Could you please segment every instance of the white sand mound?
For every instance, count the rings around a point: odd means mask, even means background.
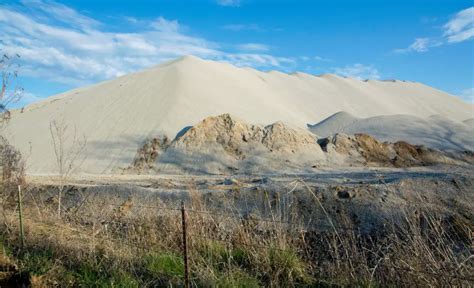
[[[445,150],[465,150],[474,151],[474,126],[470,126],[466,123],[452,121],[445,117],[438,115],[431,116],[425,119],[410,115],[397,115],[379,116],[367,118],[359,118],[351,115],[345,112],[339,112],[315,125],[309,125],[309,129],[314,133],[322,137],[326,137],[338,133],[354,134],[359,133],[366,133],[371,135],[380,140],[394,142],[403,140],[416,145],[425,145],[428,147]]]
[[[451,95],[419,83],[407,82],[365,81],[329,75],[319,77],[301,73],[290,75],[278,72],[267,73],[245,68],[238,68],[229,64],[203,60],[188,56],[144,71],[128,75],[92,86],[73,90],[26,107],[23,112],[17,111],[12,112],[12,119],[6,131],[6,136],[27,158],[28,173],[55,173],[56,167],[49,129],[50,120],[63,120],[71,132],[76,130],[77,135],[85,137],[88,141],[80,171],[87,173],[111,173],[132,164],[137,148],[142,146],[145,140],[153,137],[166,135],[172,139],[183,128],[193,124],[210,115],[229,113],[253,123],[262,124],[280,121],[305,129],[307,124],[319,121],[339,111],[346,111],[358,117],[368,117],[378,115],[406,114],[424,116],[439,114],[456,121],[472,118],[473,106]]]

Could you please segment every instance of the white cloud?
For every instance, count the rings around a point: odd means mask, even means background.
[[[122,19],[129,24],[135,24],[135,32],[122,32],[118,29],[106,30],[104,24],[64,5],[36,0],[24,0],[25,6],[0,6],[0,36],[2,49],[9,54],[21,54],[22,74],[77,86],[112,78],[158,64],[167,60],[190,54],[204,58],[229,62],[238,65],[243,65],[261,68],[282,67],[286,65],[294,65],[294,61],[289,58],[270,55],[265,53],[267,47],[262,44],[242,44],[242,48],[246,48],[245,53],[230,53],[222,49],[218,43],[188,33],[177,20],[172,20],[160,17],[153,21]],[[47,10],[48,17],[43,17]]]
[[[464,99],[468,102],[473,103],[474,105],[474,87],[470,88],[469,88],[462,91],[461,92],[459,96]]]
[[[88,28],[96,26],[100,24],[99,22],[91,18],[81,14],[70,8],[62,4],[57,3],[52,1],[30,0],[22,0],[21,3],[27,7],[34,8],[37,12],[42,11],[44,14],[62,22],[65,24],[74,24],[79,26],[83,28]]]
[[[418,52],[424,52],[428,51],[428,49],[430,42],[429,38],[418,38],[409,46],[408,50],[410,50]]]
[[[178,32],[179,26],[179,24],[177,20],[168,20],[162,17],[160,17],[154,21],[151,25],[154,28],[158,31],[167,32]]]
[[[300,56],[299,59],[304,62],[314,61],[319,62],[325,62],[330,61],[330,59],[319,56],[310,56],[312,57],[306,56]]]
[[[449,43],[455,43],[465,41],[470,39],[474,37],[474,7],[470,7],[457,13],[450,21],[443,26],[444,30],[445,30],[444,35]]]
[[[256,24],[229,24],[221,27],[222,29],[236,32],[245,31],[252,31],[261,32],[265,30],[258,25]]]
[[[323,62],[332,61],[328,58],[325,58],[320,56],[314,56],[314,60]]]
[[[221,6],[240,7],[241,1],[239,0],[217,0],[217,4]]]
[[[416,38],[412,44],[408,47],[406,48],[393,50],[397,53],[416,52],[426,52],[432,47],[441,45],[442,44],[438,42],[434,42],[429,38]]]
[[[237,66],[244,67],[249,67],[247,66],[256,67],[272,67],[283,68],[288,65],[295,65],[297,61],[291,58],[283,57],[276,57],[271,55],[265,54],[250,54],[240,53],[238,54],[228,54],[222,57],[218,60],[231,63]]]
[[[357,64],[350,65],[343,67],[337,67],[332,69],[334,73],[342,76],[347,77],[363,80],[368,79],[379,79],[380,77],[379,71],[374,67],[370,65],[371,66],[367,66],[362,64],[357,63]]]
[[[430,48],[448,44],[462,42],[474,38],[474,7],[470,7],[459,12],[446,23],[443,27],[443,35],[435,38],[416,38],[414,42],[409,47],[400,49],[396,49],[393,51],[397,53],[416,52],[427,52]]]
[[[236,47],[240,50],[249,51],[264,51],[262,52],[268,51],[270,50],[268,46],[264,44],[254,43],[248,43],[244,44],[241,44]]]

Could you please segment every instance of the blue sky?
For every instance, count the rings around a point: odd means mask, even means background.
[[[396,79],[418,81],[459,96],[472,103],[474,97],[474,9],[472,1],[443,0],[353,1],[282,1],[234,0],[182,1],[177,0],[133,1],[60,1],[35,0],[13,1],[5,0],[0,5],[0,47],[5,53],[21,55],[20,82],[25,91],[24,97],[16,107],[66,90],[112,78],[158,64],[182,55],[191,54],[207,59],[229,62],[239,66],[249,66],[262,70],[301,71],[313,74],[332,73],[355,78]]]

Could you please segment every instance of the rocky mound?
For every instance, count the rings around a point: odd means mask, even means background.
[[[155,167],[162,170],[177,169],[182,169],[193,172],[220,173],[231,171],[238,171],[244,173],[250,173],[266,171],[275,171],[279,169],[290,167],[310,167],[318,162],[323,162],[325,157],[321,148],[318,144],[316,136],[309,132],[291,127],[279,122],[266,126],[253,125],[227,114],[214,117],[208,117],[194,126],[184,130],[165,149],[152,153],[157,156],[155,163]],[[141,150],[151,150],[147,143]],[[143,168],[143,166],[133,165],[137,168]],[[153,157],[143,157],[151,160]]]
[[[446,154],[442,152],[419,145],[413,145],[403,141],[399,141],[394,143],[385,142],[383,143],[371,136],[366,134],[355,134],[353,137],[345,134],[337,134],[333,136],[319,140],[322,149],[333,159],[338,159],[334,156],[339,156],[339,159],[343,159],[347,163],[358,164],[366,166],[404,167],[423,166],[438,164],[455,164],[458,162]]]
[[[269,152],[295,153],[304,149],[311,149],[318,153],[321,149],[317,143],[315,135],[303,130],[291,128],[281,122],[278,122],[264,127],[256,125],[252,125],[245,122],[228,114],[224,114],[216,117],[208,117],[195,126],[186,131],[182,136],[177,138],[172,147],[179,148],[184,147],[189,150],[196,150],[201,151],[211,148],[209,147],[221,148],[238,159],[244,159],[250,150],[265,150]]]
[[[314,125],[308,125],[309,130],[318,135],[324,137],[328,137],[337,133],[353,134],[362,133],[371,135],[380,140],[393,142],[400,141],[405,141],[417,145],[423,145],[432,148],[441,150],[474,151],[474,127],[469,120],[462,122],[453,121],[445,117],[438,115],[433,115],[425,119],[420,118],[412,115],[391,115],[362,118],[357,117],[345,112],[339,112],[324,120]]]
[[[167,149],[171,142],[169,138],[165,136],[157,137],[147,141],[145,143],[142,147],[138,149],[137,154],[133,161],[133,167],[139,169],[152,168],[159,155],[163,153]]]
[[[148,171],[174,172],[183,171],[202,173],[258,173],[273,172],[304,173],[323,166],[331,167],[364,166],[395,167],[403,167],[424,166],[436,164],[460,164],[470,161],[468,156],[450,155],[446,153],[420,145],[413,145],[403,141],[393,143],[387,142],[381,142],[368,134],[356,134],[352,136],[340,133],[330,137],[318,139],[316,135],[306,131],[290,127],[281,122],[265,126],[253,125],[227,114],[214,117],[208,117],[194,126],[183,130],[174,140],[170,141],[166,138],[155,138],[147,142],[138,151],[131,169],[142,171],[152,168]]]

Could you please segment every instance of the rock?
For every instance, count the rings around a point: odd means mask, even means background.
[[[335,189],[336,191],[336,196],[340,199],[350,199],[355,197],[355,191],[351,190],[350,190],[346,187],[338,186],[337,185]]]
[[[241,183],[237,180],[232,178],[228,178],[223,181],[223,185],[238,185]]]

